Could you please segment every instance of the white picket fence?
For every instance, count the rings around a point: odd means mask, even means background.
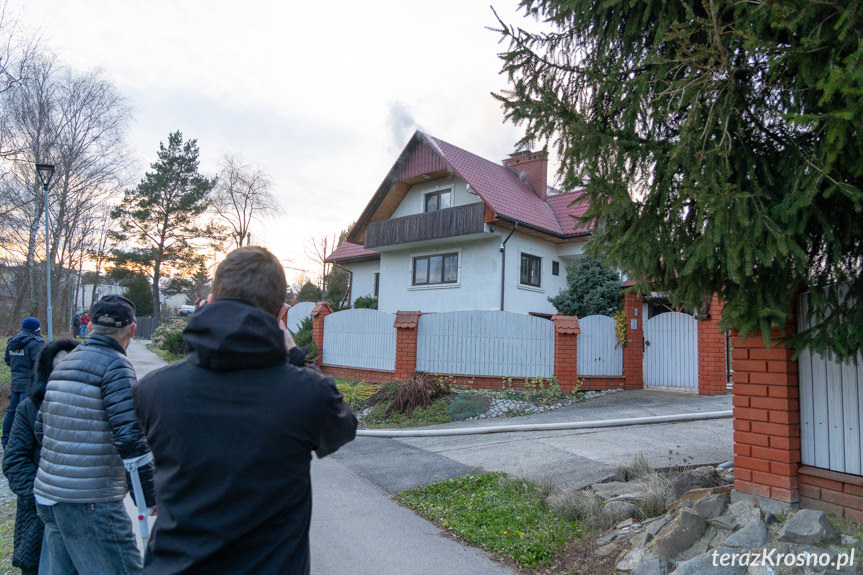
[[[804,349],[799,356],[800,409],[801,415],[801,456],[803,464],[851,474],[863,475],[863,389],[863,354],[859,354],[856,360],[838,361],[830,352],[823,356]],[[798,330],[808,329],[810,320],[807,300],[804,296],[799,299]]]
[[[554,323],[542,318],[500,311],[459,311],[422,315],[419,319],[417,341],[417,369],[424,372],[473,376],[526,377],[552,377],[554,372]]]
[[[315,303],[311,302],[300,302],[293,306],[288,311],[286,326],[292,333],[296,333],[302,321],[311,315],[311,313],[315,306]]]
[[[394,314],[370,309],[350,309],[327,315],[324,323],[323,360],[324,365],[341,366],[390,371],[395,370],[396,340],[396,330],[393,325],[395,320]]]
[[[592,315],[579,319],[579,326],[582,332],[578,335],[577,350],[577,370],[579,376],[623,376],[623,347],[619,346],[615,328],[615,320],[611,317],[599,315]]]

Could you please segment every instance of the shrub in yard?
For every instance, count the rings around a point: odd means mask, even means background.
[[[174,355],[184,355],[186,350],[185,345],[182,339],[182,334],[188,322],[187,318],[182,318],[178,317],[169,322],[163,323],[156,329],[152,337],[152,341],[155,346]]]
[[[353,306],[356,309],[371,309],[378,310],[378,298],[370,296],[363,296],[356,299]]]
[[[490,400],[487,396],[475,394],[461,393],[456,396],[450,403],[448,407],[448,411],[452,420],[465,420],[479,415],[488,411],[490,404]]]
[[[296,331],[290,331],[296,345],[301,348],[306,348],[308,352],[306,359],[312,362],[317,356],[318,349],[313,340],[313,318],[310,316],[301,321]]]
[[[436,399],[452,392],[449,387],[433,376],[422,372],[415,372],[414,376],[409,380],[399,384],[396,390],[395,395],[387,410],[387,414],[398,413],[409,415],[418,407],[428,407]]]
[[[379,386],[361,381],[337,379],[337,387],[342,394],[344,400],[352,410],[360,409],[370,398],[376,394]]]

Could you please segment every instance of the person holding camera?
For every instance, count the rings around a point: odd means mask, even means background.
[[[281,262],[265,248],[250,246],[231,251],[217,269],[208,303],[193,314],[182,336],[189,352],[186,360],[151,373],[142,379],[135,392],[137,414],[149,441],[156,466],[156,498],[159,511],[144,561],[145,574],[212,573],[268,575],[310,573],[309,531],[311,516],[311,453],[324,458],[354,438],[357,421],[331,379],[314,366],[305,366],[305,350],[297,349],[284,325],[286,281]]]

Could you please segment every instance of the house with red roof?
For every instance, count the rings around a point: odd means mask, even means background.
[[[358,219],[347,240],[331,254],[327,260],[352,272],[350,303],[363,296],[378,296],[378,308],[383,311],[416,310],[435,312],[459,310],[502,310],[525,314],[550,315],[556,312],[548,299],[565,287],[566,267],[581,255],[592,229],[576,220],[587,208],[578,191],[562,193],[547,184],[547,154],[543,152],[516,153],[498,164],[417,130]]]

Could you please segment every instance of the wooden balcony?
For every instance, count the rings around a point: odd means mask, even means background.
[[[364,246],[369,249],[395,245],[484,232],[484,204],[479,202],[472,204],[406,216],[372,223],[365,229]]]

